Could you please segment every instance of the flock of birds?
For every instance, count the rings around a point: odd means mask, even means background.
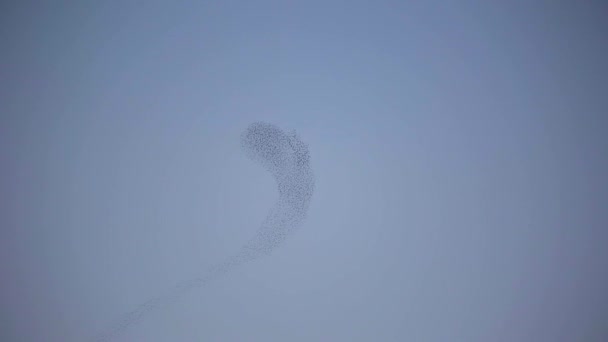
[[[105,342],[110,341],[122,334],[127,329],[141,320],[145,314],[169,305],[188,292],[195,289],[243,264],[268,255],[275,249],[284,242],[286,238],[298,228],[306,217],[310,202],[315,186],[314,175],[311,168],[308,148],[294,131],[288,134],[272,124],[261,122],[254,122],[241,134],[241,145],[246,155],[254,161],[260,164],[273,175],[277,183],[279,196],[277,202],[266,217],[258,231],[241,249],[238,253],[229,258],[195,278],[179,283],[169,293],[150,299],[134,310],[126,314],[111,327],[96,338],[96,342]]]

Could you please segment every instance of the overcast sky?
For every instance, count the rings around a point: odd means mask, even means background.
[[[271,175],[241,152],[239,137],[252,121],[266,121],[288,132],[294,129],[309,147],[316,185],[306,222],[273,254],[234,270],[163,310],[151,314],[115,341],[599,341],[608,341],[608,95],[607,6],[598,1],[193,1],[17,2],[0,4],[0,341],[89,341],[125,312],[235,254],[255,233],[279,195]]]

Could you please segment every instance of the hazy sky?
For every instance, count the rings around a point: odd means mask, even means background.
[[[128,310],[231,256],[254,235],[278,196],[273,176],[242,154],[239,136],[253,121],[269,122],[288,132],[294,128],[309,147],[316,185],[306,222],[280,249],[213,282],[165,310],[150,315],[116,341],[608,341],[608,73],[607,6],[598,1],[252,1],[42,2],[35,4],[14,1],[0,6],[0,341],[88,341]]]

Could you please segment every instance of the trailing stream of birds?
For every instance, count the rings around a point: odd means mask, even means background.
[[[298,228],[306,217],[310,202],[314,189],[314,175],[311,168],[308,148],[295,132],[286,133],[274,125],[262,122],[254,122],[241,135],[241,146],[248,157],[261,165],[272,174],[277,183],[279,196],[277,202],[266,217],[255,235],[234,255],[221,263],[192,279],[179,283],[166,294],[150,299],[135,309],[125,314],[113,325],[94,340],[98,342],[105,342],[113,340],[139,321],[147,314],[171,304],[190,291],[202,287],[207,283],[243,264],[269,254],[284,242],[286,238]]]

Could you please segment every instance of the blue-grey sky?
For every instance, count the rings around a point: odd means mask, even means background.
[[[608,81],[607,6],[598,1],[393,1],[39,2],[12,2],[0,6],[0,341],[87,341],[135,306],[234,254],[255,232],[278,196],[271,174],[245,157],[238,138],[252,121],[270,122],[287,131],[294,129],[308,145],[317,183],[305,224],[270,256],[237,269],[170,307],[150,315],[116,341],[606,341],[608,337],[608,152]]]

